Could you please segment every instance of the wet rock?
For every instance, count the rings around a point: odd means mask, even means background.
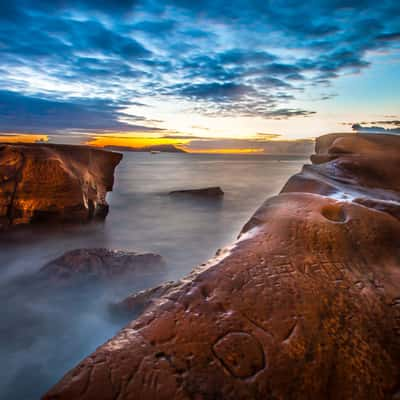
[[[114,178],[114,170],[122,158],[121,154],[80,146],[43,144],[2,144],[0,148],[0,229],[4,229],[12,225],[40,222],[65,221],[87,221],[95,217],[104,218],[108,212],[108,205],[106,201],[106,193],[112,190]]]
[[[172,191],[171,190],[170,195],[186,195],[199,197],[212,198],[219,198],[223,196],[224,194],[223,190],[219,187],[207,187],[209,188],[194,189],[180,190]]]
[[[146,309],[144,313],[72,370],[43,397],[48,400],[164,399],[348,399],[390,399],[398,397],[400,378],[400,222],[396,216],[400,200],[400,136],[362,135],[338,135],[317,140],[317,164],[305,167],[301,173],[291,178],[281,194],[266,201],[244,227],[238,240],[224,256],[183,280],[178,288],[168,291]],[[373,201],[360,203],[360,198]],[[392,206],[386,212],[385,204]]]
[[[161,273],[165,271],[165,264],[161,256],[150,253],[141,254],[119,250],[113,250],[102,248],[92,249],[79,249],[67,252],[60,257],[50,262],[40,269],[36,277],[41,281],[51,284],[51,286],[76,286],[77,284],[94,283],[108,283],[112,281],[125,279],[129,278],[142,279],[153,274]]]

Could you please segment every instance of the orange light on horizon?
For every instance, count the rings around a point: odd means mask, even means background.
[[[0,134],[0,142],[5,143],[29,143],[46,142],[48,141],[48,137],[47,135],[21,134]]]
[[[147,138],[145,137],[128,137],[128,138],[117,136],[118,137],[108,136],[96,136],[85,142],[86,146],[87,145],[98,147],[109,147],[107,146],[125,147],[134,149],[147,148],[152,146],[167,145],[173,145],[178,147],[191,141],[188,139],[180,139],[152,137]]]
[[[262,154],[264,153],[264,149],[260,148],[230,148],[222,149],[224,148],[208,149],[192,149],[184,147],[181,147],[183,150],[189,153],[194,154]]]
[[[219,148],[203,149],[189,148],[191,139],[179,139],[160,137],[130,137],[112,136],[108,135],[106,136],[96,136],[85,142],[86,145],[97,147],[118,147],[139,150],[148,151],[155,147],[165,145],[169,145],[188,153],[193,154],[260,154],[264,153],[264,148]]]

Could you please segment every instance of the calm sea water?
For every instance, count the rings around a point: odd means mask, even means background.
[[[72,367],[121,328],[121,323],[111,319],[107,311],[107,304],[122,298],[129,293],[152,286],[164,281],[178,279],[215,254],[216,250],[233,241],[246,221],[266,198],[279,192],[286,180],[308,162],[306,158],[258,156],[124,153],[124,158],[117,169],[114,190],[109,196],[110,212],[105,222],[82,225],[65,225],[51,228],[41,226],[21,228],[0,237],[0,299],[1,303],[0,354],[3,367],[0,371],[0,392],[8,399],[36,399]],[[154,275],[146,281],[130,283],[128,287],[113,288],[100,293],[88,291],[84,293],[60,292],[45,295],[29,284],[31,275],[47,262],[70,250],[85,247],[103,247],[142,252],[153,252],[163,256],[167,264],[166,273]],[[167,194],[173,190],[199,188],[219,185],[226,193],[221,201],[172,196]]]

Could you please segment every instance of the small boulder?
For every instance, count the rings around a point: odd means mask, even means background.
[[[210,187],[206,188],[194,189],[180,190],[172,191],[168,194],[173,195],[189,195],[198,197],[213,198],[218,198],[223,196],[224,194],[223,190],[219,186],[217,187]]]
[[[102,248],[95,248],[91,249],[78,249],[67,252],[60,257],[50,262],[41,268],[38,273],[39,280],[45,280],[54,284],[64,286],[76,285],[78,283],[104,283],[115,280],[120,280],[129,277],[142,278],[148,275],[164,271],[165,267],[165,263],[160,255],[149,253],[140,254],[133,252],[118,250],[113,250]]]
[[[180,281],[169,281],[155,287],[143,290],[139,292],[130,295],[121,301],[110,305],[110,312],[113,316],[128,317],[132,318],[134,317],[153,304],[163,296],[172,291],[181,287],[183,283]]]

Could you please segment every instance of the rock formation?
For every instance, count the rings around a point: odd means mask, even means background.
[[[209,188],[193,189],[180,190],[172,191],[171,190],[170,195],[187,195],[200,197],[211,198],[217,198],[223,196],[224,194],[223,190],[219,187],[207,187]]]
[[[152,288],[143,290],[128,296],[123,300],[117,303],[111,304],[110,308],[110,312],[117,315],[130,317],[134,317],[141,312],[146,308],[153,304],[159,299],[166,294],[171,293],[172,290],[176,290],[180,288],[184,283],[181,281],[169,281],[162,284]]]
[[[182,285],[166,293],[136,320],[132,322],[70,372],[43,397],[47,400],[172,399],[354,399],[399,399],[400,392],[400,136],[343,134],[318,138],[312,166],[305,166],[301,173],[291,178],[280,195],[266,201],[245,226],[238,240],[230,249],[184,280]]]
[[[11,225],[22,224],[44,221],[86,221],[96,217],[105,217],[108,211],[108,206],[106,200],[106,193],[112,190],[114,170],[122,158],[121,154],[104,151],[82,146],[42,144],[0,144],[0,229]]]
[[[95,248],[93,249],[78,249],[67,252],[60,257],[50,262],[40,269],[36,277],[40,280],[46,281],[53,286],[76,286],[77,284],[94,283],[107,283],[114,280],[127,279],[131,277],[142,280],[144,276],[153,274],[159,272],[164,272],[165,268],[165,264],[161,256],[156,254],[148,253],[141,254],[119,250],[112,250],[101,248]]]

